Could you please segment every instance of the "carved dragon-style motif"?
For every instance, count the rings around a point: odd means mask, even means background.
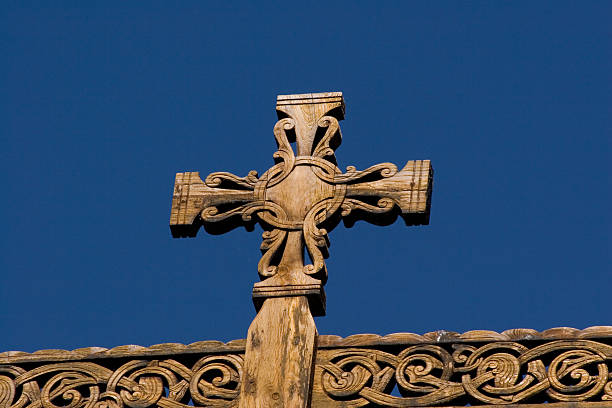
[[[105,360],[106,364],[82,361],[54,363],[41,365],[29,370],[13,365],[0,365],[0,407],[5,408],[142,408],[152,407],[173,408],[186,408],[191,406],[227,408],[236,406],[242,374],[243,358],[239,355],[211,355],[200,358],[191,366],[187,366],[173,359],[157,360],[131,360],[113,369],[114,360]]]
[[[475,406],[498,407],[502,405],[533,408],[535,403],[556,403],[550,406],[567,408],[612,407],[612,327],[593,327],[583,330],[556,328],[540,333],[534,330],[516,329],[503,332],[474,331],[462,334],[442,331],[424,334],[398,333],[386,336],[356,335],[342,339],[337,336],[322,336],[317,349],[311,406],[320,408],[375,407],[440,407]],[[245,378],[244,363],[245,340],[235,340],[229,343],[207,341],[186,345],[171,343],[148,347],[120,346],[113,349],[44,350],[34,353],[12,352],[0,353],[0,408],[136,408],[237,407],[240,398],[239,391]]]
[[[479,347],[468,344],[454,344],[451,349],[438,345],[417,345],[406,348],[397,354],[371,349],[350,348],[334,350],[318,361],[320,371],[318,387],[329,399],[343,401],[344,406],[408,407],[446,405],[471,405],[490,404],[499,405],[540,402],[612,401],[612,346],[595,341],[583,340],[558,340],[531,347],[515,342],[494,342]],[[400,396],[390,394],[395,386],[399,390]]]
[[[360,219],[380,224],[392,222],[398,215],[402,216],[408,225],[428,224],[433,172],[429,161],[410,161],[399,171],[393,163],[382,163],[361,171],[350,165],[343,174],[336,164],[335,152],[342,140],[339,123],[344,117],[344,103],[341,92],[332,93],[280,96],[277,101],[278,120],[273,131],[278,149],[273,155],[275,164],[262,175],[253,170],[244,178],[225,172],[213,172],[202,182],[198,173],[177,173],[172,206],[170,225],[174,237],[195,236],[201,224],[210,232],[222,232],[240,225],[250,228],[257,221],[264,230],[258,272],[263,281],[255,285],[254,297],[305,295],[316,298],[313,312],[320,315],[325,313],[323,285],[328,277],[324,259],[328,257],[329,233],[341,219],[348,226]],[[305,262],[302,256],[305,248],[311,263]]]

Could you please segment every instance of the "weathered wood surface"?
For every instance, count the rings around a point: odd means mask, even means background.
[[[264,228],[261,259],[258,265],[258,271],[262,282],[255,285],[253,292],[254,305],[259,308],[265,299],[272,297],[304,296],[308,298],[313,315],[325,315],[325,297],[323,286],[328,278],[324,260],[328,255],[328,234],[342,219],[348,227],[359,219],[382,225],[391,223],[400,215],[408,225],[428,224],[433,180],[433,171],[429,160],[408,161],[400,170],[392,163],[382,163],[361,171],[350,165],[344,173],[338,168],[335,152],[341,141],[339,121],[344,118],[344,102],[341,91],[315,94],[278,95],[276,108],[279,119],[273,131],[278,147],[274,154],[275,164],[261,176],[254,170],[243,178],[226,172],[211,173],[203,181],[197,172],[178,173],[176,177],[171,210],[170,227],[174,237],[193,237],[202,225],[211,233],[220,233],[241,225],[250,229],[256,221]],[[299,269],[280,272],[279,263],[292,257],[300,257]],[[302,254],[306,248],[311,263],[304,262]]]
[[[612,406],[612,382],[609,374],[612,367],[612,345],[590,340],[559,340],[540,344],[525,344],[517,342],[502,342],[464,345],[416,345],[407,347],[347,348],[319,350],[316,365],[312,407],[339,407],[372,406],[399,407],[476,404],[518,404],[522,403],[604,401]],[[397,394],[391,394],[394,389],[398,390]]]
[[[363,334],[345,337],[319,335],[313,380],[312,407],[319,408],[368,406],[377,407],[462,407],[468,404],[488,407],[555,408],[612,408],[612,326],[600,326],[585,329],[555,328],[540,332],[528,329],[514,329],[499,333],[488,331],[472,331],[461,334],[443,331],[424,334],[398,333],[385,336]],[[0,407],[55,408],[73,403],[72,407],[112,408],[127,407],[134,408],[163,407],[167,408],[206,407],[237,407],[241,399],[240,392],[247,364],[244,360],[246,340],[235,340],[228,343],[209,341],[183,345],[172,343],[148,347],[122,346],[111,349],[87,348],[72,351],[58,350],[43,350],[34,353],[14,352],[0,353]],[[397,384],[400,392],[388,392],[389,387]]]
[[[429,332],[421,335],[407,332],[384,335],[370,334],[357,334],[345,337],[334,335],[318,335],[317,349],[352,347],[370,347],[392,345],[406,345],[455,343],[460,344],[474,342],[519,341],[517,342],[534,341],[577,340],[612,340],[612,326],[593,326],[583,329],[564,327],[551,328],[540,332],[533,329],[518,328],[498,332],[487,330],[474,330],[461,333],[443,330]],[[163,343],[145,347],[138,345],[122,345],[109,349],[101,347],[86,347],[73,350],[51,349],[32,352],[16,351],[8,351],[0,352],[0,364],[25,363],[38,363],[75,360],[91,360],[111,358],[133,358],[188,354],[227,353],[243,353],[246,345],[246,339],[237,339],[226,342],[212,340],[200,341],[185,345],[180,343]]]
[[[315,355],[317,333],[313,317],[311,316],[306,296],[284,298],[276,297],[265,300],[262,307],[250,326],[248,334],[243,372],[244,376],[241,390],[239,407],[273,408],[278,407],[291,408],[308,407],[312,388],[312,378]]]
[[[387,224],[402,216],[407,225],[428,224],[433,172],[429,160],[410,161],[401,169],[390,163],[382,163],[361,171],[350,165],[344,174],[338,167],[335,152],[341,141],[339,121],[344,119],[344,100],[341,92],[278,96],[276,108],[279,119],[273,130],[278,149],[274,154],[275,164],[260,176],[253,170],[244,178],[225,172],[212,173],[202,180],[197,172],[177,173],[171,208],[170,227],[174,237],[194,237],[202,224],[210,233],[221,233],[240,225],[250,228],[257,221],[264,229],[258,272],[262,280],[253,287],[253,303],[259,312],[249,329],[244,368],[246,379],[242,382],[240,408],[269,407],[307,408],[312,388],[312,373],[317,335],[312,315],[325,315],[325,293],[323,287],[327,280],[327,271],[324,259],[328,257],[329,233],[342,219],[349,226],[360,218],[378,224]],[[305,250],[311,263],[304,261]]]

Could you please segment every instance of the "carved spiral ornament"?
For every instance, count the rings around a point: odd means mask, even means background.
[[[568,341],[558,340],[531,348],[515,342],[496,342],[479,347],[463,344],[455,345],[452,354],[444,347],[436,345],[410,346],[398,354],[368,349],[344,349],[333,352],[321,366],[320,384],[323,391],[329,398],[341,400],[348,406],[361,406],[365,405],[395,407],[426,406],[449,404],[456,399],[462,406],[467,400],[471,405],[488,404],[503,405],[545,401],[552,402],[612,401],[612,377],[609,372],[612,359],[612,346],[592,341]],[[396,386],[401,396],[392,395],[391,391]]]
[[[238,396],[242,373],[242,357],[238,355],[204,356],[190,368],[174,360],[132,360],[113,370],[104,365],[91,362],[69,362],[43,365],[28,371],[21,367],[8,365],[0,366],[0,408],[144,408],[156,406],[167,408],[186,408],[192,405],[206,407],[234,407]]]
[[[381,163],[361,170],[349,165],[344,173],[339,169],[335,151],[343,141],[339,121],[344,120],[344,102],[341,93],[322,93],[278,96],[276,109],[279,119],[272,128],[277,148],[273,155],[274,164],[261,174],[253,170],[243,177],[226,172],[212,172],[203,181],[198,172],[176,173],[170,218],[170,229],[174,238],[195,237],[202,226],[209,233],[220,234],[242,225],[251,232],[257,222],[264,231],[260,248],[262,254],[257,267],[260,280],[253,288],[253,299],[257,310],[266,298],[276,297],[307,296],[313,315],[325,315],[325,293],[323,289],[328,275],[325,261],[329,255],[329,233],[342,221],[348,227],[361,220],[380,225],[390,224],[400,217],[409,225],[426,225],[429,221],[433,171],[429,160],[410,160],[399,170],[393,163]]]
[[[320,226],[336,214],[346,216],[356,209],[367,213],[380,214],[391,210],[399,204],[390,197],[381,197],[375,205],[361,200],[359,197],[346,198],[347,185],[365,179],[382,179],[391,177],[397,173],[397,167],[389,163],[378,164],[360,172],[350,165],[344,175],[334,163],[334,151],[330,143],[340,144],[341,135],[338,120],[331,116],[323,116],[316,124],[324,133],[313,147],[312,155],[296,157],[291,146],[291,142],[295,136],[289,136],[289,132],[296,132],[296,122],[290,118],[284,118],[278,121],[274,128],[274,133],[278,148],[274,156],[276,163],[259,178],[257,172],[252,171],[245,177],[240,177],[224,172],[211,173],[205,180],[206,186],[213,188],[239,188],[253,191],[253,201],[221,210],[215,205],[205,207],[199,215],[203,222],[219,222],[235,216],[241,217],[244,222],[251,222],[254,215],[268,227],[264,232],[261,248],[263,254],[258,265],[258,271],[261,278],[265,279],[275,275],[278,269],[273,260],[278,260],[289,231],[302,230],[304,244],[313,263],[305,265],[303,270],[305,274],[318,276],[324,281],[327,275],[324,259],[328,256],[329,239],[327,235],[328,231]],[[297,166],[305,166],[311,169],[314,179],[311,183],[317,183],[330,189],[329,196],[321,196],[318,202],[314,202],[307,213],[301,218],[290,217],[283,203],[269,199],[269,191],[285,182]]]
[[[372,407],[499,406],[509,404],[513,407],[547,402],[563,408],[612,407],[612,326],[605,331],[609,337],[579,337],[604,331],[600,328],[547,331],[546,336],[533,330],[506,331],[515,340],[495,340],[509,335],[494,333],[476,340],[467,333],[463,336],[472,340],[454,339],[425,335],[402,333],[388,336],[358,335],[343,339],[336,336],[319,336],[311,406],[323,408]],[[173,344],[128,350],[125,346],[92,354],[54,350],[47,354],[5,353],[0,368],[0,408],[138,408],[237,407],[244,378],[243,367],[244,340],[231,342],[232,346],[218,342],[201,342],[188,346]],[[343,342],[362,345],[358,347],[342,345]],[[524,337],[528,333],[528,338],[516,340],[515,334]]]

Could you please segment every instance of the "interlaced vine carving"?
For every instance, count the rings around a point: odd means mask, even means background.
[[[237,406],[242,371],[243,359],[241,355],[211,355],[202,358],[189,367],[173,359],[159,360],[132,360],[112,370],[105,364],[90,362],[66,362],[47,364],[28,370],[16,365],[0,365],[0,408],[144,408],[156,406],[164,408],[185,408],[193,406],[226,408]]]
[[[468,344],[456,344],[450,349],[437,345],[418,345],[406,348],[397,354],[377,350],[352,348],[333,350],[321,364],[320,387],[328,397],[352,407],[367,406],[404,407],[464,404],[476,405],[487,404],[499,405],[535,402],[545,402],[612,401],[612,377],[610,370],[612,359],[612,346],[589,340],[559,340],[531,347],[515,342],[494,342],[479,347]],[[392,390],[397,386],[400,396],[392,395]]]
[[[324,299],[323,286],[328,278],[325,260],[328,256],[329,234],[342,219],[348,227],[359,219],[382,225],[393,222],[400,214],[408,225],[428,224],[433,172],[429,160],[410,161],[401,169],[391,163],[381,163],[360,171],[349,165],[344,174],[338,166],[335,154],[343,139],[339,121],[344,119],[344,102],[341,92],[315,94],[278,96],[276,109],[279,118],[273,129],[277,149],[273,156],[274,164],[261,175],[252,169],[244,178],[227,172],[213,172],[202,181],[197,172],[177,173],[174,191],[170,223],[174,237],[194,237],[202,224],[208,232],[221,233],[241,225],[251,229],[256,222],[264,229],[258,272],[261,280],[268,283],[254,287],[254,297],[288,296],[290,286],[292,295],[309,294],[311,305],[318,304],[314,314],[324,313]],[[304,259],[304,253],[311,259]]]
[[[519,406],[549,402],[565,408],[612,407],[612,327],[594,327],[582,330],[557,328],[541,332],[525,329],[514,329],[501,333],[474,331],[462,334],[442,331],[423,334],[397,333],[386,336],[356,335],[343,339],[337,336],[319,336],[311,406],[318,408],[377,407],[498,406],[505,405]],[[110,350],[90,348],[71,351],[50,350],[33,353],[13,352],[0,353],[0,408],[136,408],[237,407],[243,378],[244,339],[225,344],[220,342],[199,342],[191,345],[167,344],[149,347],[120,346]]]

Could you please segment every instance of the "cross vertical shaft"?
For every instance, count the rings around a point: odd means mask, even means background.
[[[335,152],[342,140],[339,123],[344,117],[344,100],[341,92],[278,96],[276,109],[279,119],[273,129],[278,149],[274,155],[275,164],[260,176],[253,170],[244,178],[225,172],[211,173],[203,182],[196,172],[177,174],[173,198],[170,225],[174,237],[195,236],[200,226],[214,233],[223,232],[242,224],[249,230],[256,221],[264,230],[258,272],[261,279],[253,287],[253,301],[258,312],[248,332],[239,408],[260,408],[279,407],[304,408],[309,407],[317,334],[313,316],[325,315],[325,295],[323,287],[327,280],[328,234],[341,220],[349,227],[358,219],[386,226],[400,215],[408,225],[428,224],[433,180],[433,171],[428,160],[409,161],[400,171],[393,163],[382,163],[360,171],[350,165],[344,173],[337,167]],[[308,255],[309,264],[304,261],[304,250]]]

